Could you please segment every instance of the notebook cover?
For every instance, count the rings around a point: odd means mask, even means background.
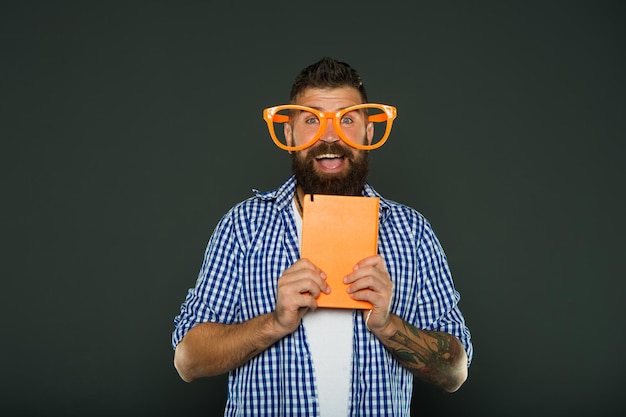
[[[357,309],[372,309],[370,302],[353,300],[346,290],[347,286],[343,282],[343,278],[353,271],[353,267],[361,260],[377,253],[379,198],[373,197],[327,195],[305,195],[303,206],[302,241],[301,256],[308,259],[326,273],[328,285],[332,288],[330,294],[321,293],[317,300],[318,307]]]

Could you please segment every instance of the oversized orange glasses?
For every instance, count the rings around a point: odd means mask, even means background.
[[[311,146],[322,137],[327,127],[328,120],[332,120],[333,127],[341,139],[347,144],[355,148],[363,150],[371,150],[376,149],[383,145],[388,138],[391,130],[393,121],[396,117],[397,111],[395,107],[389,105],[369,103],[352,106],[335,112],[325,112],[309,107],[297,105],[282,105],[264,109],[263,116],[267,123],[270,135],[277,146],[282,149],[289,151],[298,151]]]

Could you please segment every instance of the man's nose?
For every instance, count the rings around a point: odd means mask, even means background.
[[[327,122],[323,132],[320,138],[320,140],[325,141],[323,142],[331,143],[336,142],[340,140],[340,137],[337,131],[333,122],[333,119],[327,119]]]

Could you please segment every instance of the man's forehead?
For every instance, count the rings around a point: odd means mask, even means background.
[[[323,108],[330,110],[339,109],[362,103],[362,98],[359,91],[355,88],[351,87],[342,87],[338,88],[308,88],[295,98],[294,104],[304,105],[315,108]]]

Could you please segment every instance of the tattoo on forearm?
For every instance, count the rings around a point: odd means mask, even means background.
[[[451,346],[450,340],[450,336],[439,332],[435,332],[419,330],[413,326],[403,322],[403,326],[390,338],[391,342],[388,347],[391,353],[407,368],[413,373],[420,374],[427,379],[439,379],[445,371],[453,363],[454,355],[458,354],[456,351],[456,346]]]

